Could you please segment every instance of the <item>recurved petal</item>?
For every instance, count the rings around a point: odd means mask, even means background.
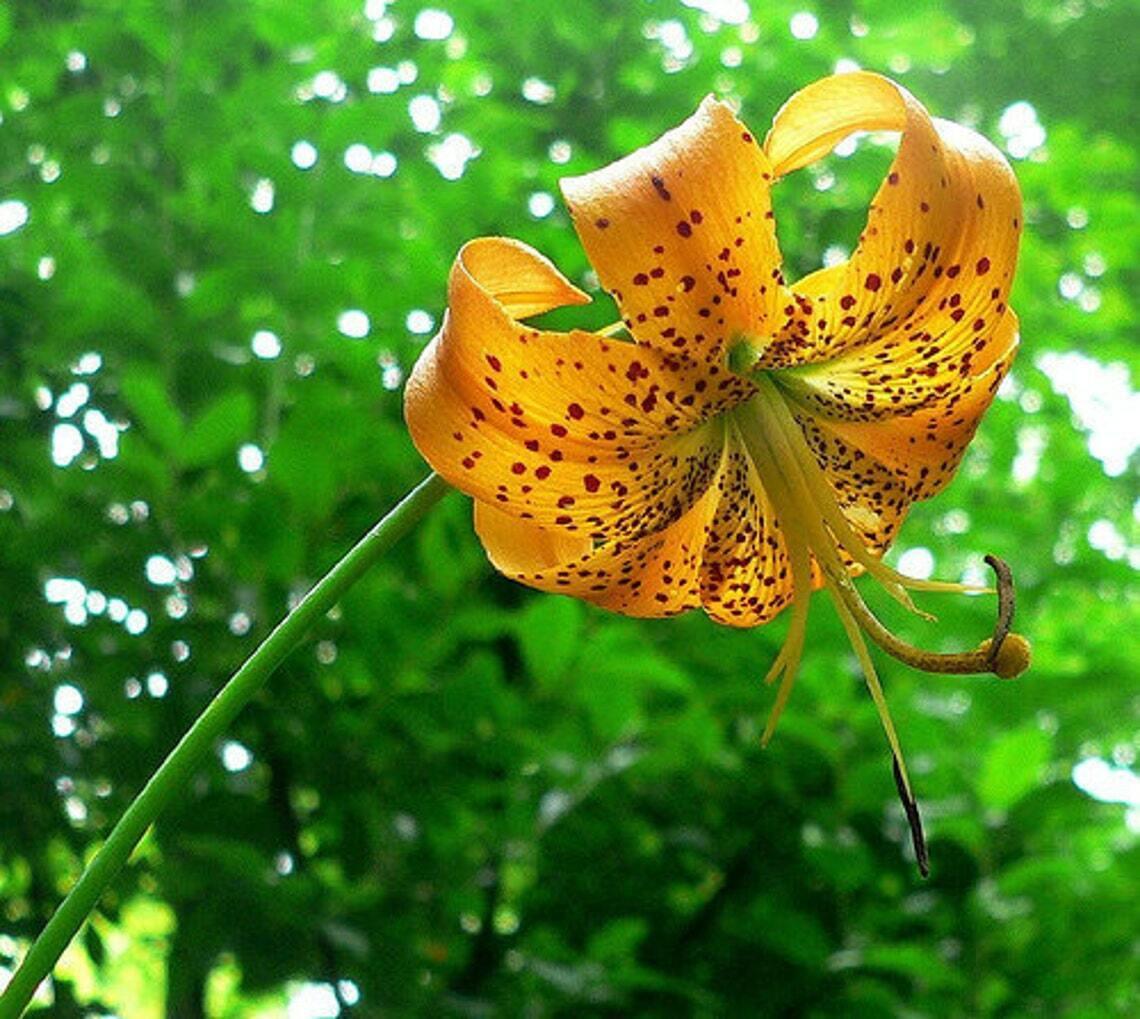
[[[741,332],[765,331],[785,301],[769,193],[772,170],[762,149],[726,105],[709,96],[688,120],[650,145],[601,170],[562,181],[562,189],[584,247],[604,286],[614,295],[629,330],[639,343],[666,351],[679,351],[720,364],[726,344]]]
[[[954,358],[995,331],[1003,315],[1015,265],[1021,222],[1020,195],[1011,170],[1001,154],[981,136],[955,124],[931,119],[921,104],[902,87],[878,75],[860,72],[826,78],[802,90],[778,113],[765,145],[777,174],[784,174],[819,157],[851,131],[889,129],[902,131],[898,153],[871,206],[865,230],[850,262],[811,274],[793,287],[798,298],[788,309],[791,320],[766,349],[757,368],[781,368],[841,359],[855,348],[885,361],[902,361],[933,345]],[[964,321],[967,336],[954,328]]]
[[[581,559],[594,551],[595,543],[591,538],[571,535],[560,529],[544,528],[530,521],[522,520],[490,504],[476,501],[474,505],[474,528],[491,563],[500,573],[516,579],[529,574],[541,574],[555,567]]]
[[[488,237],[473,240],[465,245],[460,256],[468,274],[514,318],[525,318],[568,305],[589,304],[590,297],[569,282],[549,260],[529,246],[511,238]]]
[[[959,371],[923,378],[924,389],[932,397],[907,409],[885,414],[854,414],[844,401],[810,400],[799,404],[798,417],[811,419],[823,433],[842,440],[850,449],[861,451],[889,469],[904,484],[907,501],[928,498],[942,489],[951,479],[984,414],[992,402],[1012,362],[1018,343],[1017,318],[1008,311],[993,334],[986,339],[984,367],[976,373]],[[866,380],[852,379],[857,384]]]
[[[822,78],[794,94],[778,111],[764,142],[764,148],[776,176],[781,177],[825,156],[842,140],[856,131],[885,130],[903,130],[907,120],[906,100],[918,103],[899,86],[883,76],[869,72],[856,72]]]
[[[700,563],[710,518],[718,497],[714,485],[684,514],[660,531],[639,539],[615,541],[597,549],[590,540],[567,539],[559,533],[516,518],[485,504],[476,503],[476,527],[491,562],[500,572],[524,584],[545,591],[575,596],[622,614],[641,617],[669,617],[700,604]]]
[[[768,621],[793,601],[795,593],[785,538],[772,504],[748,454],[738,442],[729,439],[715,481],[685,514],[657,533],[633,540],[620,540],[601,546],[517,519],[489,505],[476,502],[476,529],[492,564],[503,574],[536,589],[579,597],[616,612],[641,617],[666,617],[700,606],[717,622],[738,627],[753,627]],[[813,589],[822,585],[822,574],[812,561]],[[865,525],[867,514],[856,514]],[[853,501],[839,498],[846,507]]]
[[[685,513],[707,488],[719,465],[723,425],[709,418],[736,402],[749,384],[709,365],[583,332],[548,333],[519,323],[508,309],[546,310],[559,301],[582,299],[545,259],[519,243],[488,239],[464,247],[457,259],[449,282],[449,307],[441,332],[424,351],[407,383],[405,414],[414,443],[434,469],[457,488],[520,519],[599,542],[633,538],[660,530]]]

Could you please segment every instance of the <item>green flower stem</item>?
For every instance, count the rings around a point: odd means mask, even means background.
[[[94,859],[56,911],[19,966],[0,999],[0,1019],[18,1019],[45,978],[148,829],[249,700],[308,632],[393,544],[409,530],[450,488],[438,475],[432,474],[414,489],[380,521],[319,581],[299,604],[271,632],[209,704],[125,812]]]

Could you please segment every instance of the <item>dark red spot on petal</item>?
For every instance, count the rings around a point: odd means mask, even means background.
[[[686,238],[690,237],[692,234],[692,228],[687,221],[682,220],[677,224],[676,229],[679,235]]]
[[[595,476],[591,474],[588,474],[583,477],[583,482],[584,486],[588,492],[593,493],[598,492],[600,485],[600,480]]]
[[[871,273],[865,278],[864,285],[866,289],[874,292],[880,289],[882,282],[880,276],[874,273]]]
[[[983,257],[977,262],[976,269],[978,275],[983,275],[987,273],[991,266],[990,260],[986,257]]]
[[[584,410],[578,403],[572,403],[567,407],[567,412],[572,419],[579,420],[584,416]]]
[[[520,475],[524,473],[526,469],[524,464],[520,462],[514,462],[510,469],[513,474]]]

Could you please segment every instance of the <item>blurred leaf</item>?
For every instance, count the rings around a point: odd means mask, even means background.
[[[928,985],[947,987],[956,987],[962,984],[962,977],[950,966],[933,956],[923,944],[878,944],[870,946],[863,952],[863,965],[869,968],[891,972]]]
[[[999,736],[985,755],[978,784],[978,793],[984,805],[993,808],[1008,808],[1037,786],[1041,770],[1049,759],[1050,743],[1048,736],[1037,727],[1025,727]]]
[[[634,957],[638,948],[648,933],[646,921],[639,917],[628,917],[612,920],[590,938],[587,950],[590,957],[596,959],[604,964],[616,962]]]
[[[236,453],[239,443],[252,437],[254,410],[253,401],[249,393],[242,390],[234,390],[220,397],[209,405],[188,427],[181,448],[181,459],[188,466],[206,466],[228,453]]]
[[[169,452],[177,452],[183,440],[183,425],[178,411],[172,402],[160,378],[142,366],[128,370],[120,379],[119,384],[122,397],[147,435]]]
[[[563,681],[579,653],[583,637],[584,609],[579,601],[563,597],[551,597],[532,601],[518,617],[518,635],[520,650],[528,671],[545,686]]]

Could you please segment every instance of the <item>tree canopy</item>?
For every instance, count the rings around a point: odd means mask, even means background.
[[[931,841],[932,877],[918,878],[877,717],[835,613],[819,599],[800,680],[771,746],[758,745],[774,692],[761,683],[788,623],[732,631],[698,614],[641,622],[517,586],[492,571],[472,530],[470,501],[452,494],[332,612],[281,669],[150,834],[36,1002],[54,1016],[184,1017],[438,1015],[1128,1016],[1139,1013],[1140,750],[1137,321],[1140,251],[1137,6],[1127,0],[911,1],[582,0],[574,4],[333,0],[323,3],[15,0],[0,9],[0,984],[163,755],[262,636],[381,514],[427,473],[402,424],[403,380],[444,314],[448,268],[464,240],[499,233],[532,243],[596,299],[553,322],[601,327],[614,319],[559,199],[558,178],[598,168],[679,124],[708,92],[730,100],[761,137],[784,100],[816,77],[859,66],[894,76],[936,115],[975,127],[1008,154],[1024,191],[1025,230],[1012,305],[1022,318],[1020,355],[949,489],[912,510],[888,560],[911,572],[984,581],[983,554],[1007,558],[1018,582],[1018,629],[1033,640],[1034,666],[1018,681],[922,675],[879,662]],[[897,139],[871,133],[779,184],[774,199],[790,279],[850,253]],[[992,599],[922,595],[954,649],[974,646],[991,628]],[[882,606],[904,637],[929,644],[929,624]]]

